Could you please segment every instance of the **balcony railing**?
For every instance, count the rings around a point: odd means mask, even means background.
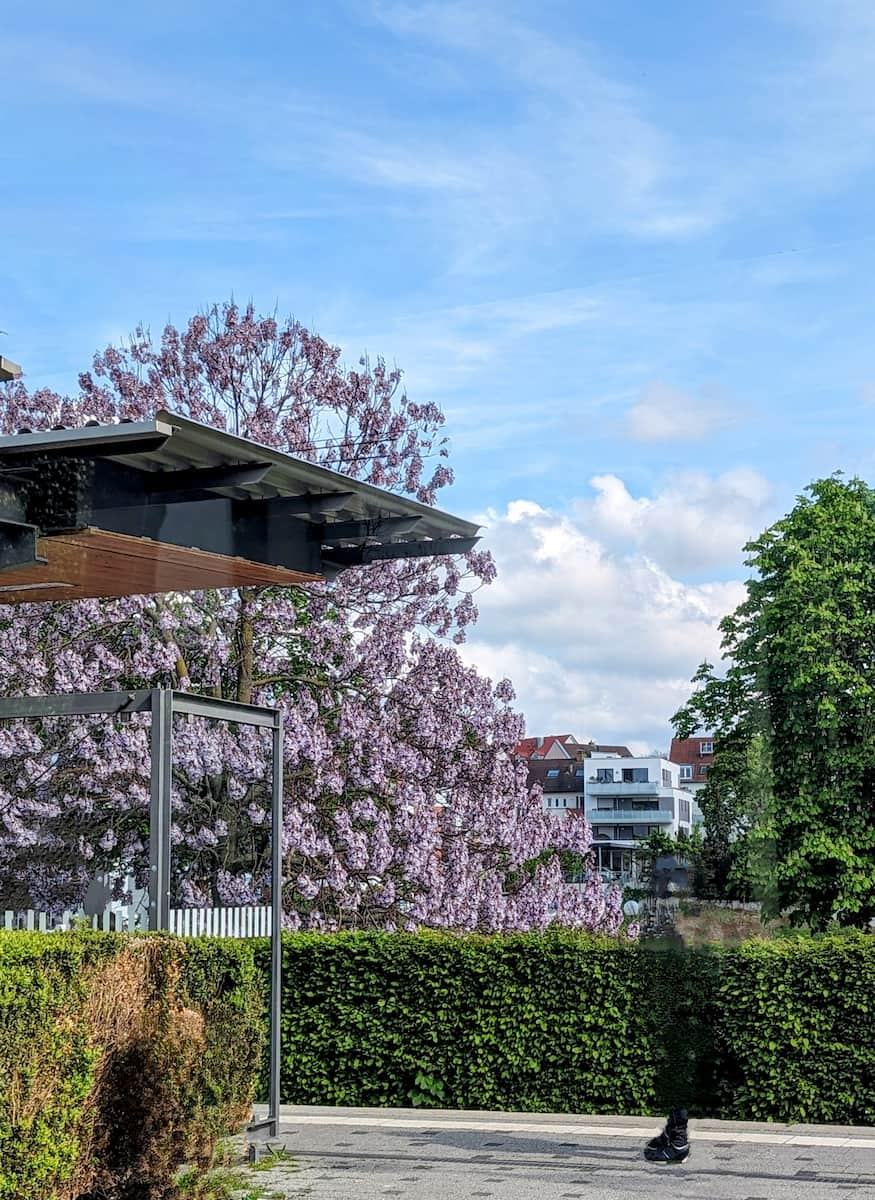
[[[672,823],[675,815],[670,811],[662,810],[623,810],[589,809],[586,814],[587,818],[591,824],[603,824],[644,825],[656,823]]]
[[[657,781],[643,782],[630,782],[616,781],[612,783],[600,781],[590,781],[587,785],[587,790],[590,794],[598,796],[612,795],[621,796],[648,795],[652,796],[656,795],[670,798],[676,789]]]

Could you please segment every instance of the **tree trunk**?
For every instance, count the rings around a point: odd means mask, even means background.
[[[241,703],[252,704],[252,695],[254,675],[254,660],[253,631],[251,617],[251,612],[255,599],[255,590],[251,588],[238,588],[239,606],[235,632],[235,639],[237,654],[237,689],[236,700]]]

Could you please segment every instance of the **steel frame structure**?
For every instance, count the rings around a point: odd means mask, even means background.
[[[210,577],[212,586],[278,586],[334,577],[345,568],[378,561],[468,553],[477,543],[478,526],[425,504],[176,414],[162,411],[152,419],[47,430],[0,436],[0,573],[0,591],[9,603],[196,590]],[[103,569],[109,554],[114,568]]]
[[[279,709],[198,696],[166,688],[120,692],[64,694],[0,698],[0,720],[96,715],[126,715],[144,711],[151,714],[150,876],[148,926],[151,931],[169,929],[171,844],[172,721],[175,713],[267,728],[272,731],[271,798],[271,891],[270,1049],[268,1117],[250,1124],[247,1131],[274,1137],[278,1134],[280,1105],[282,881],[282,791],[283,729]]]

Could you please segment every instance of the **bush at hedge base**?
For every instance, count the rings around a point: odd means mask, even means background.
[[[659,1114],[683,1100],[695,1115],[741,1119],[875,1124],[875,938],[861,935],[750,942],[731,949],[660,949],[566,932],[535,935],[456,936],[449,934],[297,934],[284,937],[283,1099],[286,1103],[409,1106],[556,1112]],[[266,970],[266,946],[261,947],[262,970]]]
[[[264,984],[255,969],[252,944],[180,940],[163,936],[133,937],[105,934],[52,934],[4,933],[0,935],[0,1200],[161,1200],[175,1195],[174,1175],[183,1162],[209,1163],[217,1136],[240,1128],[248,1117],[264,1039]]]

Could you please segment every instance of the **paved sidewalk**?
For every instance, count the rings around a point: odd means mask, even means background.
[[[691,1200],[875,1200],[875,1129],[866,1128],[690,1121],[692,1157],[681,1167],[654,1166],[642,1159],[642,1142],[659,1130],[659,1121],[642,1118],[408,1110],[318,1108],[287,1106],[282,1109],[281,1144],[295,1159],[297,1170],[287,1172],[281,1165],[270,1172],[271,1187],[280,1195],[325,1200],[369,1200],[392,1195],[424,1200],[464,1200],[493,1197],[497,1200],[625,1200],[628,1196]]]

